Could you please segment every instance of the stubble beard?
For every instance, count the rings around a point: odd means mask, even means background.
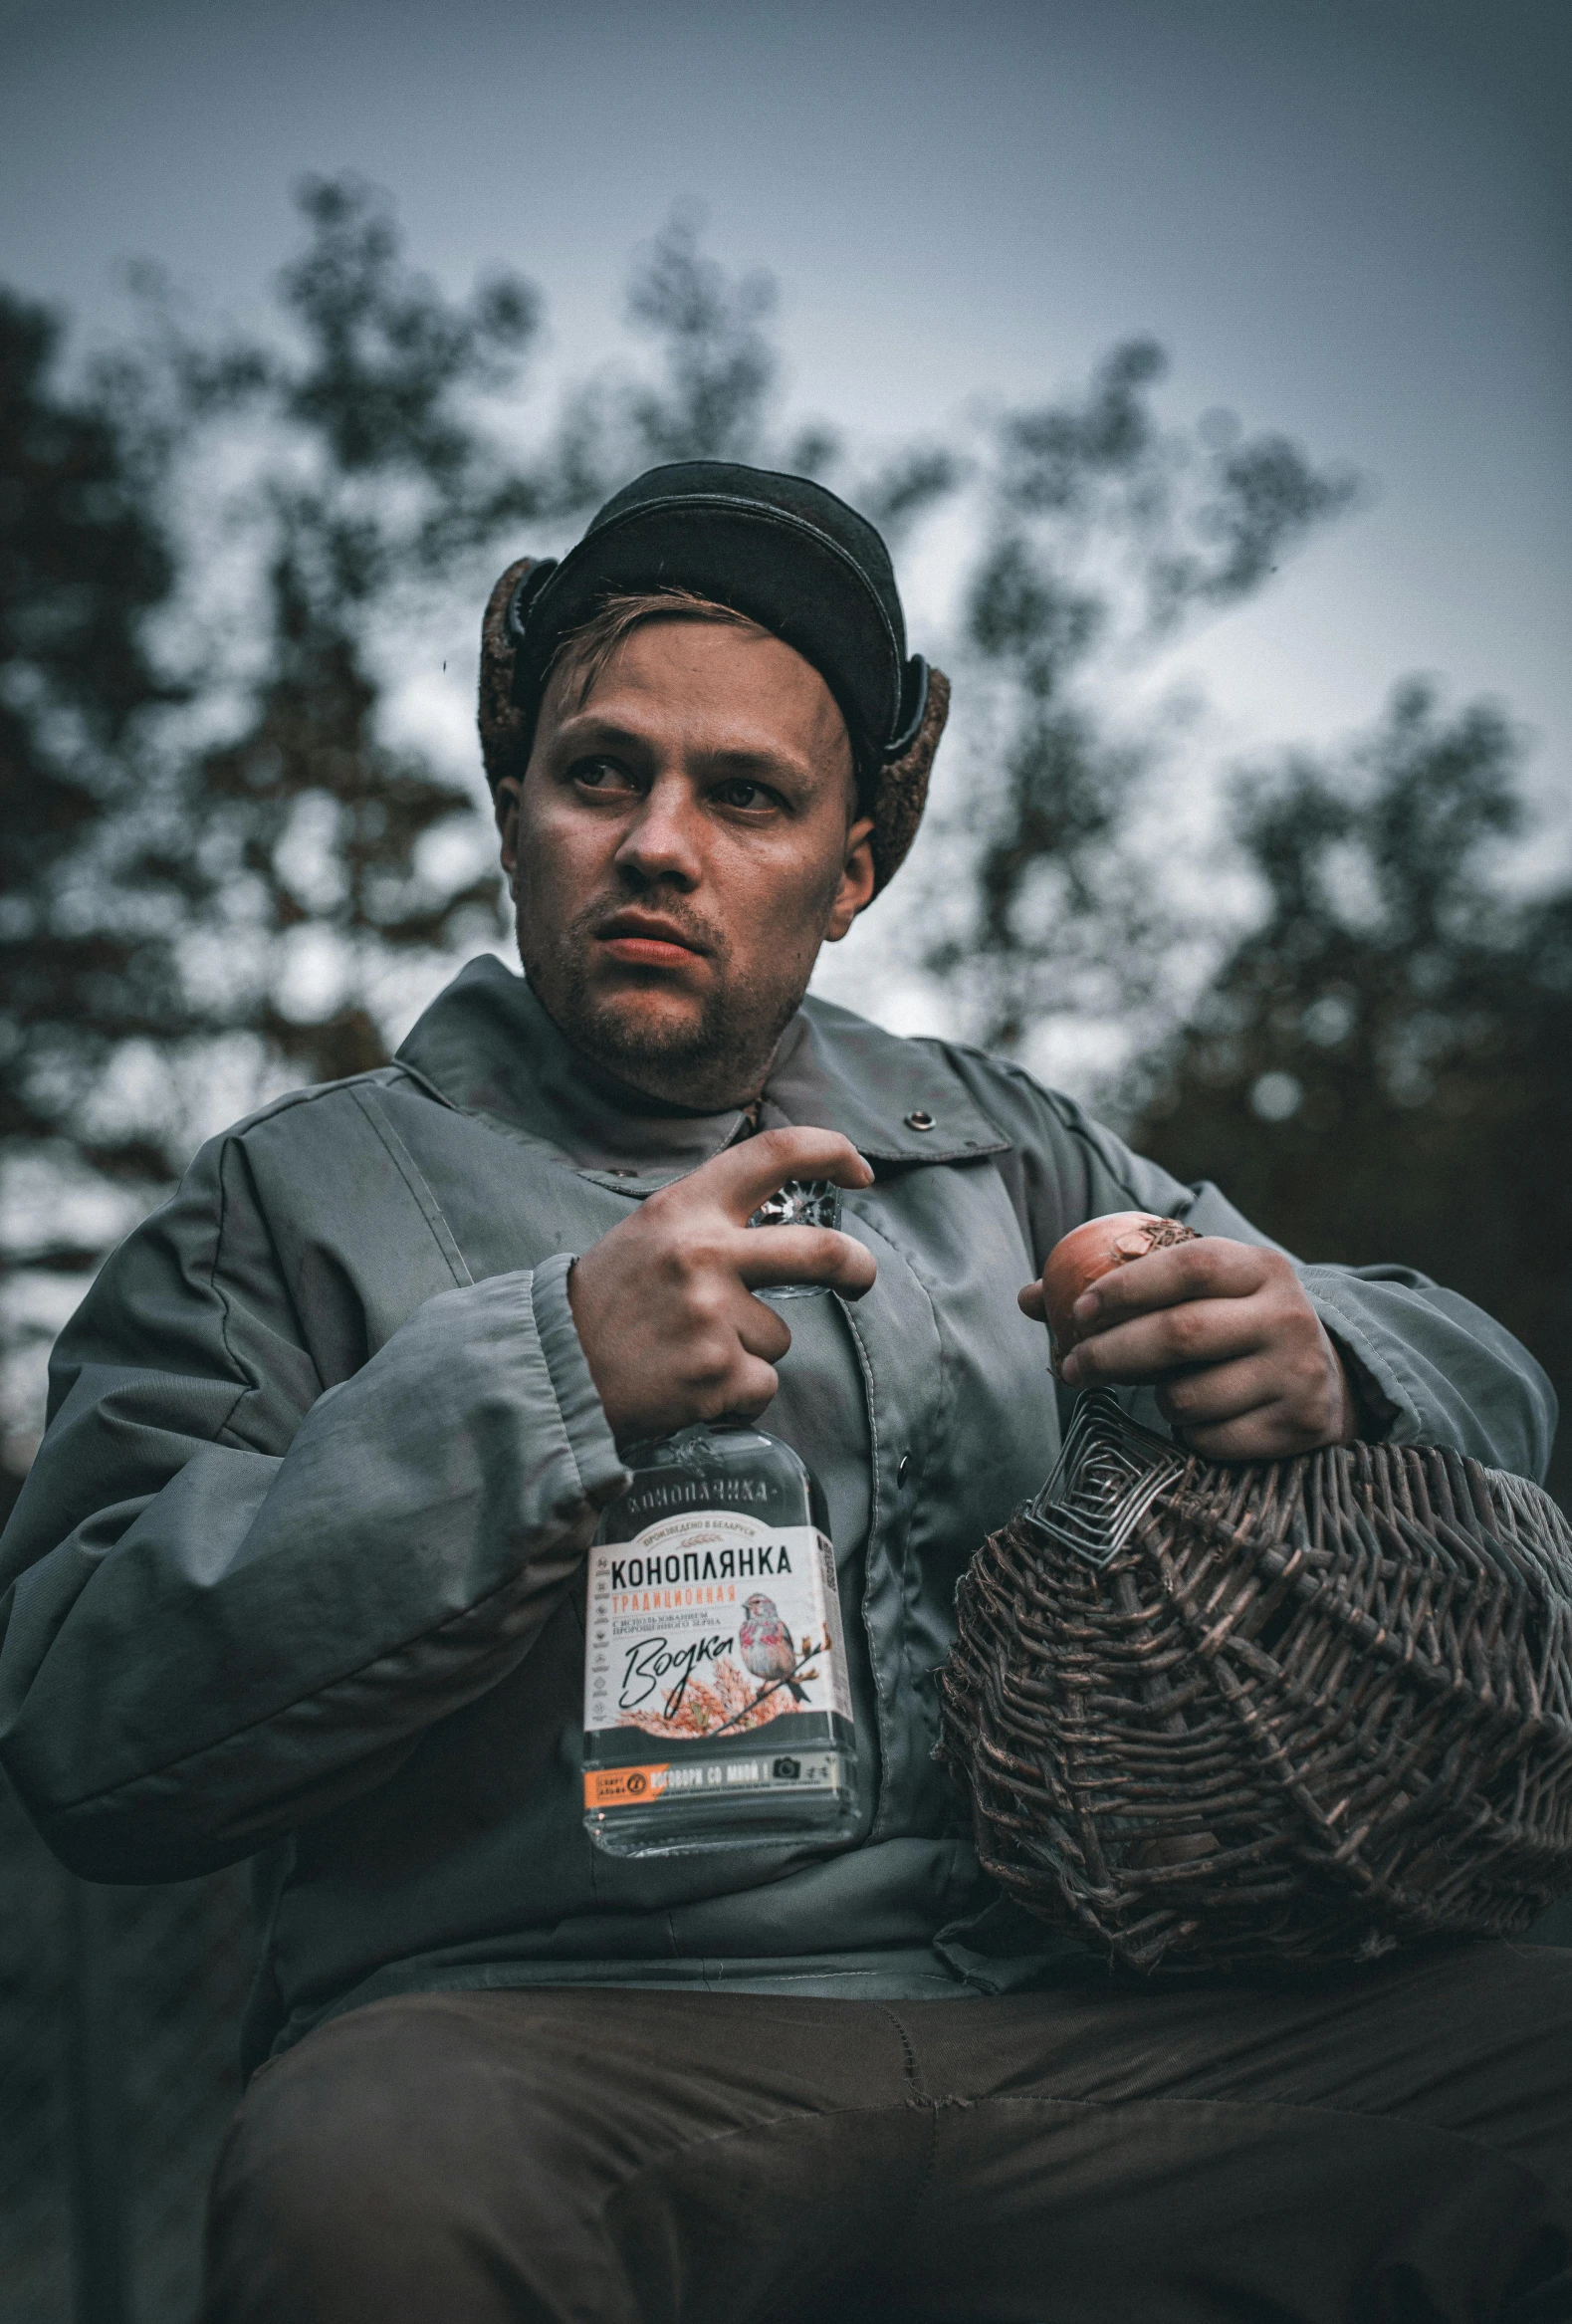
[[[706,928],[703,937],[714,975],[696,1016],[672,1017],[639,1008],[637,993],[608,994],[598,989],[590,972],[594,928],[607,916],[604,898],[584,910],[547,947],[534,940],[526,897],[520,896],[518,942],[521,961],[532,988],[561,1033],[591,1059],[648,1094],[703,1109],[746,1103],[758,1094],[783,1032],[801,1004],[807,976],[784,989],[773,980],[736,975],[729,947],[716,931]]]

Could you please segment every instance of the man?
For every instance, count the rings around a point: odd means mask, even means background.
[[[803,996],[814,960],[893,875],[916,827],[948,689],[907,652],[892,571],[872,528],[804,481],[705,462],[655,471],[615,497],[561,566],[515,566],[492,596],[483,644],[482,731],[527,979],[471,962],[382,1071],[283,1100],[204,1150],[179,1193],[112,1259],[57,1350],[51,1429],[8,1535],[0,1714],[6,1765],[59,1854],[89,1878],[173,1879],[254,1854],[264,1954],[247,2036],[256,2076],[215,2180],[208,2314],[212,2319],[722,2320],[827,2301],[830,2313],[986,2319],[1567,2317],[1572,1967],[1559,1955],[1466,1945],[1319,1979],[1142,1984],[1047,1939],[979,1878],[965,1809],[930,1758],[954,1585],[975,1545],[1051,1467],[1059,1436],[1040,1320],[1042,1260],[1078,1220],[1133,1205],[1186,1217],[1204,1239],[1147,1257],[1089,1294],[1070,1384],[1141,1384],[1203,1453],[1265,1458],[1369,1434],[1443,1442],[1526,1475],[1543,1471],[1554,1408],[1532,1360],[1476,1308],[1401,1269],[1297,1268],[1208,1188],[1181,1187],[1012,1066],[946,1044],[901,1041]],[[596,1851],[581,1824],[582,1558],[631,1443],[721,1413],[763,1414],[820,1475],[836,1546],[864,1787],[856,1840],[625,1860]],[[845,1233],[745,1225],[784,1179],[823,1176],[845,1189]],[[754,1290],[790,1279],[838,1292],[777,1313]]]

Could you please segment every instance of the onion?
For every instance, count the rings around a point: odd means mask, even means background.
[[[1129,1210],[1092,1219],[1061,1238],[1049,1253],[1043,1272],[1045,1315],[1051,1338],[1055,1371],[1082,1336],[1071,1315],[1076,1301],[1094,1281],[1118,1267],[1198,1237],[1195,1230],[1173,1219]]]

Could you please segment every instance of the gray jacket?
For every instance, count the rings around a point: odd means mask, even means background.
[[[1059,1235],[1090,1215],[1133,1206],[1185,1217],[1204,1231],[1263,1241],[1211,1186],[1183,1187],[1015,1067],[951,1044],[894,1039],[843,1011],[808,1001],[784,1038],[762,1118],[843,1130],[876,1167],[875,1184],[846,1199],[846,1225],[877,1257],[878,1283],[861,1302],[795,1301],[780,1394],[765,1420],[816,1469],[827,1494],[851,1657],[865,1807],[854,1841],[636,1862],[597,1853],[581,1826],[581,1557],[600,1511],[626,1482],[566,1305],[566,1267],[643,1197],[743,1133],[740,1115],[698,1116],[629,1092],[570,1049],[520,979],[483,958],[438,998],[387,1069],[289,1096],[203,1148],[177,1193],[112,1255],[55,1350],[50,1428],[0,1550],[0,1756],[48,1841],[90,1879],[172,1880],[255,1855],[264,1958],[251,2034],[258,2055],[355,2001],[414,1987],[643,1980],[897,1996],[1002,1988],[1041,1972],[1046,1944],[980,1880],[964,1807],[934,1763],[935,1670],[950,1643],[955,1582],[980,1539],[1044,1479],[1060,1434],[1042,1329],[1019,1315],[1014,1296]],[[1494,1466],[1542,1475],[1555,1419],[1552,1392],[1531,1358],[1478,1308],[1404,1269],[1304,1267],[1304,1282],[1397,1440],[1449,1442]]]

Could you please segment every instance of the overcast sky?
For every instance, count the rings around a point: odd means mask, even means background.
[[[1220,748],[1335,736],[1372,718],[1399,672],[1431,669],[1459,693],[1495,693],[1536,733],[1535,785],[1548,799],[1572,789],[1572,309],[1567,301],[1572,11],[1565,0],[1168,0],[734,5],[633,6],[328,0],[0,0],[0,274],[103,327],[114,320],[118,261],[146,253],[212,302],[253,315],[297,231],[288,194],[302,172],[357,169],[392,190],[415,258],[459,290],[487,263],[514,263],[546,291],[554,359],[576,372],[615,347],[629,252],[681,201],[705,203],[717,253],[779,275],[793,404],[878,438],[951,423],[976,395],[1026,396],[1073,385],[1116,338],[1151,330],[1173,350],[1175,416],[1222,403],[1370,474],[1374,503],[1314,546],[1261,599],[1173,658],[1214,696]]]

